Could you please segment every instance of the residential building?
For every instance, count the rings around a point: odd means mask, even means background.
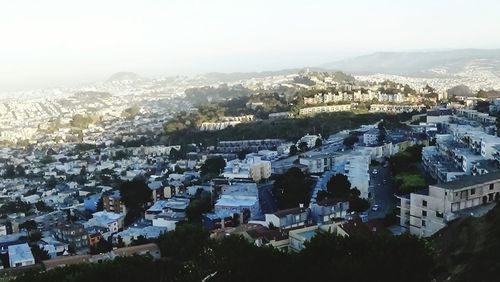
[[[365,146],[369,146],[378,144],[379,142],[379,136],[380,134],[379,129],[371,129],[369,130],[363,134],[363,141],[365,145]]]
[[[331,153],[319,151],[320,152],[314,151],[310,151],[305,153],[304,153],[299,156],[299,163],[307,167],[308,171],[313,174],[318,173],[323,173],[327,171],[331,170],[333,161],[333,156]]]
[[[56,239],[61,241],[67,243],[77,249],[80,249],[88,246],[88,235],[83,225],[75,223],[68,223],[66,224],[61,224],[56,227],[54,235]]]
[[[120,213],[109,212],[105,211],[101,211],[93,214],[93,217],[87,221],[84,225],[86,227],[96,226],[107,227],[110,231],[111,233],[115,233],[119,231],[123,226],[124,215]]]
[[[214,213],[233,214],[239,214],[241,222],[246,222],[251,219],[258,219],[261,215],[257,185],[254,183],[236,183],[234,184],[222,186],[221,190],[222,192],[219,198],[214,205]]]
[[[262,160],[261,157],[254,155],[250,154],[243,160],[238,159],[232,160],[227,162],[226,166],[222,175],[227,178],[232,179],[251,179],[256,182],[257,182],[263,179],[268,179],[271,175],[271,162],[269,161]]]
[[[102,196],[103,206],[103,210],[109,212],[122,213],[126,213],[125,206],[121,201],[121,197],[119,191],[114,191],[110,193],[104,193]]]
[[[306,134],[306,135],[302,137],[297,141],[296,146],[298,148],[300,148],[300,144],[302,143],[306,143],[308,148],[314,148],[316,145],[317,140],[322,138],[320,134],[316,135],[314,135]]]
[[[145,215],[145,219],[152,220],[158,216],[169,212],[182,213],[185,215],[186,210],[190,202],[190,199],[181,197],[173,197],[166,200],[159,200],[154,203],[151,207],[146,210]]]
[[[500,172],[495,172],[482,175],[474,176],[465,176],[451,182],[433,185],[430,185],[428,189],[415,193],[398,197],[400,200],[400,225],[413,234],[424,236],[430,236],[446,226],[448,222],[457,218],[474,214],[477,207],[500,199]]]
[[[282,229],[287,229],[306,225],[309,221],[309,216],[310,210],[306,208],[299,207],[297,208],[288,209],[284,210],[281,210],[271,214],[265,214],[265,221],[268,226],[272,224],[272,226]]]
[[[341,199],[327,199],[316,203],[312,203],[310,206],[311,212],[311,216],[314,223],[321,224],[330,222],[336,220],[343,219],[347,215],[347,211],[349,208],[349,202],[345,200]]]
[[[370,106],[370,112],[394,112],[399,113],[408,112],[421,111],[426,109],[425,105],[412,105],[392,104],[373,104],[371,105]]]
[[[11,268],[26,266],[35,264],[35,260],[30,248],[28,244],[27,243],[23,243],[23,244],[12,245],[8,247],[9,264]]]
[[[300,109],[299,112],[300,115],[313,115],[321,113],[339,112],[344,111],[350,111],[353,109],[353,105],[349,104],[341,104],[339,105],[320,106],[314,107],[309,107]]]

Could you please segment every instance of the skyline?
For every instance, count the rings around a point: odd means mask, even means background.
[[[373,2],[362,0],[346,3],[339,1],[317,1],[305,4],[300,1],[255,1],[251,3],[224,1],[205,2],[201,1],[151,1],[144,3],[133,1],[88,1],[75,4],[58,1],[14,1],[0,4],[0,28],[3,38],[0,48],[0,92],[77,85],[104,80],[117,71],[131,71],[150,77],[198,74],[208,72],[241,72],[274,70],[321,65],[332,61],[380,51],[410,51],[472,48],[491,49],[500,47],[500,38],[488,35],[500,33],[500,23],[494,19],[500,5],[494,1],[421,1],[417,3],[382,1]]]

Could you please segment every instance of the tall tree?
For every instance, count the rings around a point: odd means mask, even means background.
[[[208,158],[205,162],[200,168],[201,172],[202,177],[203,176],[211,174],[212,175],[218,175],[222,172],[226,165],[226,164],[225,160],[221,157],[215,157],[211,158]]]
[[[284,174],[279,177],[274,183],[274,187],[273,188],[278,201],[279,208],[283,209],[297,207],[301,204],[307,206],[309,202],[309,198],[312,187],[312,183],[306,178],[306,176],[300,169],[293,167]]]

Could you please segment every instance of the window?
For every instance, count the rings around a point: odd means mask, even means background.
[[[422,216],[425,217],[427,216],[427,211],[423,210],[422,211]]]
[[[424,220],[422,220],[422,227],[425,227],[426,225],[426,221]]]
[[[489,185],[489,189],[492,190],[494,189],[494,184],[493,183]]]
[[[441,213],[437,211],[436,212],[436,217],[441,218],[443,218],[443,213]]]
[[[425,200],[422,201],[422,206],[427,207],[427,201]]]
[[[475,193],[475,189],[471,189],[470,191],[470,195],[474,195]]]

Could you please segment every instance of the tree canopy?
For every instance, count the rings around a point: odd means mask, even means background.
[[[274,183],[274,188],[273,186],[278,203],[278,207],[281,209],[299,207],[299,204],[304,204],[304,206],[307,206],[309,202],[309,199],[312,187],[312,183],[300,169],[294,167],[289,169],[286,173],[278,177]]]
[[[218,175],[222,172],[226,165],[224,158],[220,157],[214,157],[212,158],[208,158],[205,162],[200,169],[202,177],[203,176],[211,174],[212,175]]]

